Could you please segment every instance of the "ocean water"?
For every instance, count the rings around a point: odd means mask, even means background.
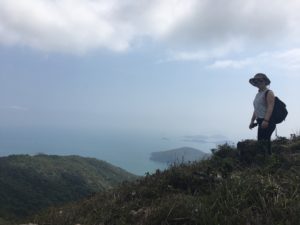
[[[78,155],[86,157],[92,157],[103,160],[137,175],[145,175],[145,173],[154,173],[157,169],[164,170],[170,165],[150,161],[151,152],[168,150],[186,146],[196,148],[205,152],[209,153],[211,149],[215,147],[215,144],[211,143],[186,142],[183,136],[164,136],[156,134],[129,133],[127,132],[113,132],[94,130],[94,131],[54,129],[0,129],[0,156],[5,156],[13,154],[29,154],[33,155],[38,153],[61,155]]]

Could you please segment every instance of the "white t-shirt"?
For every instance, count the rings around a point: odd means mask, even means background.
[[[268,89],[264,91],[259,91],[256,96],[253,103],[254,107],[254,109],[255,113],[258,118],[262,118],[262,120],[265,116],[267,109],[266,92],[270,89]]]

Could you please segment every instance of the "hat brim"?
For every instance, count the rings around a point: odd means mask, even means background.
[[[250,80],[249,78],[249,83],[254,86],[256,86],[255,80],[257,79],[255,78],[251,78]],[[265,78],[263,78],[265,81],[266,85],[269,85],[271,83],[269,79]]]
[[[256,84],[254,82],[255,78],[251,78],[250,80],[249,78],[249,83],[254,86],[256,86]]]

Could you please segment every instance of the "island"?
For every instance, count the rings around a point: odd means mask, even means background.
[[[164,151],[154,152],[151,153],[150,160],[157,162],[170,164],[177,163],[185,163],[190,162],[197,161],[208,158],[211,155],[209,154],[197,149],[189,147],[180,147],[182,148],[178,148]]]

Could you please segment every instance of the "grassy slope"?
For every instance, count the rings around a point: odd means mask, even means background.
[[[242,225],[254,224],[275,225],[285,224],[294,225],[299,225],[300,205],[300,137],[292,140],[282,139],[273,143],[274,154],[270,157],[264,158],[260,152],[262,147],[253,141],[244,141],[237,150],[234,146],[223,145],[215,150],[211,159],[196,163],[174,166],[163,172],[158,171],[153,175],[149,175],[142,179],[133,183],[125,183],[113,190],[95,196],[87,200],[60,208],[53,208],[37,216],[32,220],[40,225],[67,225],[82,224],[86,225],[99,224],[108,225],[119,224],[138,225],[169,224]]]
[[[125,180],[131,180],[137,177],[119,168],[102,161],[90,158],[85,158],[77,156],[57,156],[39,155],[35,156],[21,155],[15,155],[7,157],[0,157],[0,185],[1,189],[0,196],[0,217],[7,218],[22,217],[35,213],[41,209],[51,206],[77,200],[89,196],[94,193],[114,187],[121,182]]]
[[[0,219],[0,225],[11,225],[11,223],[1,218]]]

